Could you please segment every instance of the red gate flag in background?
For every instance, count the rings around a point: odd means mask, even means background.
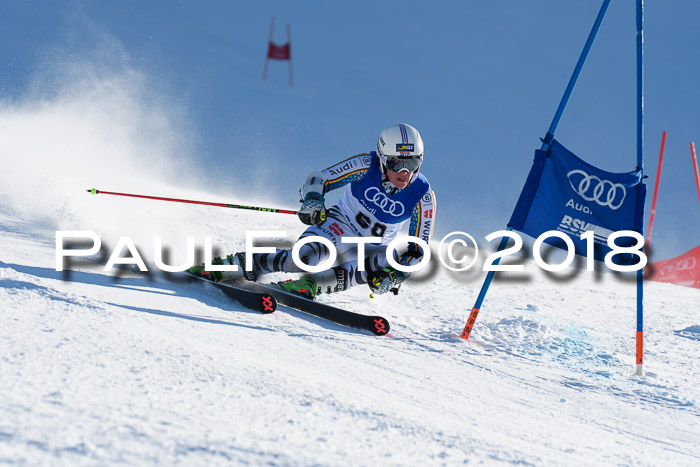
[[[268,49],[265,61],[263,80],[266,80],[269,60],[285,60],[289,62],[289,83],[291,87],[293,85],[291,51],[291,32],[290,25],[287,23],[287,42],[281,45],[275,44],[272,39],[273,38],[274,24],[274,17],[272,17],[270,32],[268,43]]]
[[[662,261],[651,263],[647,266],[648,272],[645,279],[651,281],[671,283],[677,285],[696,288],[700,288],[700,245],[677,257]],[[649,224],[647,244],[647,249],[650,243],[660,178],[663,162],[663,158],[666,135],[665,130],[662,135],[662,140],[661,149],[652,205],[652,214]],[[699,201],[700,201],[700,179],[694,141],[690,145],[691,155]]]
[[[269,59],[286,60],[290,60],[290,44],[288,43],[283,45],[279,45],[272,43],[274,42],[269,42],[269,45],[267,57]]]
[[[645,280],[670,283],[683,286],[692,287],[700,289],[700,245],[685,253],[675,258],[648,264]]]

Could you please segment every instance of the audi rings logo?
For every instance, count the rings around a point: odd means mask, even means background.
[[[669,275],[675,272],[680,271],[693,270],[696,266],[696,262],[695,258],[691,257],[676,262],[672,265],[668,265],[664,267],[661,271],[661,275],[664,276]]]
[[[692,257],[685,259],[678,262],[675,264],[677,270],[691,270],[695,268],[696,266],[696,259]]]
[[[405,213],[404,206],[401,202],[391,200],[386,194],[381,192],[377,187],[369,187],[364,194],[365,198],[379,207],[382,211],[395,217],[401,216]]]
[[[624,202],[626,195],[626,187],[619,183],[614,183],[608,180],[603,180],[594,175],[590,175],[582,170],[579,169],[568,172],[567,177],[573,190],[586,201],[594,201],[601,206],[606,206],[613,210],[619,209]]]

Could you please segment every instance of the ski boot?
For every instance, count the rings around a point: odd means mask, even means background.
[[[289,280],[277,283],[278,285],[287,291],[304,297],[313,301],[319,294],[338,292],[346,289],[347,280],[345,280],[346,274],[345,270],[340,268],[334,268],[329,270],[309,275],[305,275],[296,280]]]
[[[219,257],[212,259],[212,265],[234,265],[238,266],[238,271],[207,271],[205,265],[195,266],[188,269],[189,273],[194,275],[203,277],[211,280],[215,282],[239,280],[243,278],[254,283],[257,279],[257,274],[254,270],[250,271],[245,271],[245,253],[244,252],[228,255],[225,260]]]

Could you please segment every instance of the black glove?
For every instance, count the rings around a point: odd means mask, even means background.
[[[373,294],[382,294],[390,291],[396,295],[399,289],[399,285],[406,279],[406,275],[402,272],[389,268],[384,268],[377,271],[368,272],[368,284]]]

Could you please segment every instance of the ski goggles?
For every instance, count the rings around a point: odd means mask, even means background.
[[[387,170],[394,172],[400,172],[404,170],[409,172],[413,172],[417,171],[420,167],[422,163],[422,155],[418,155],[416,156],[386,156],[385,163]]]

